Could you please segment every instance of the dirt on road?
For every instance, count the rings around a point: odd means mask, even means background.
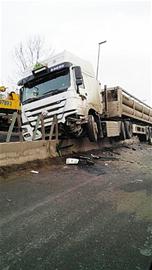
[[[79,165],[65,165],[65,158],[58,158],[54,160],[48,160],[42,163],[34,163],[26,165],[21,168],[15,167],[16,171],[1,170],[0,195],[0,269],[5,270],[122,270],[148,270],[152,259],[152,146],[137,143],[128,146],[124,146],[117,148],[97,150],[81,154],[90,158],[92,154],[101,158],[97,159],[92,158],[95,164],[88,164],[84,159]],[[38,173],[30,172],[35,169]]]

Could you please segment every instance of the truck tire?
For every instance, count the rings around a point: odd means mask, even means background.
[[[98,137],[99,140],[104,137],[103,130],[100,117],[99,115],[95,115],[94,118],[95,121],[97,125],[97,129],[98,135],[97,133]]]
[[[133,136],[132,123],[129,121],[125,121],[124,124],[126,136],[127,139],[129,139]]]
[[[121,140],[125,140],[126,139],[126,135],[124,122],[121,122],[120,134],[120,138]]]
[[[139,134],[138,137],[140,141],[141,142],[142,142],[146,141],[146,137],[145,134]]]
[[[88,115],[88,119],[87,128],[89,140],[92,142],[96,142],[98,138],[98,132],[97,123],[96,123],[93,115]]]
[[[146,134],[139,134],[138,136],[140,141],[143,142],[148,142],[150,138],[150,135],[148,127],[146,130]]]
[[[152,142],[152,128],[150,126],[149,128],[149,143],[151,146]]]
[[[150,136],[150,132],[149,127],[147,127],[146,134],[146,141],[149,142]]]

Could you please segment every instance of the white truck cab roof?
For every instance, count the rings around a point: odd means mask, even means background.
[[[86,73],[91,76],[94,77],[95,77],[94,71],[92,66],[91,63],[78,57],[71,53],[65,50],[64,51],[56,55],[52,56],[52,57],[42,61],[40,61],[41,64],[46,65],[49,67],[55,66],[61,63],[68,62],[69,62],[75,66],[80,66],[82,70],[82,72]],[[31,75],[32,74],[33,66],[32,66],[24,72],[22,77],[24,77],[24,78]]]

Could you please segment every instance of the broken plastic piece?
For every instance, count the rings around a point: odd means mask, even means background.
[[[31,173],[38,174],[40,172],[33,170],[31,170]]]
[[[100,159],[102,157],[95,155],[91,154],[91,157],[95,159]]]
[[[66,160],[66,164],[69,165],[78,164],[79,163],[79,159],[75,158],[67,158]]]

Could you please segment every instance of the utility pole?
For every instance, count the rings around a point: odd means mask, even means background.
[[[98,75],[99,67],[100,53],[100,45],[105,43],[108,41],[104,40],[106,41],[99,42],[98,45],[98,52],[97,65],[96,76],[97,81],[98,79]]]

